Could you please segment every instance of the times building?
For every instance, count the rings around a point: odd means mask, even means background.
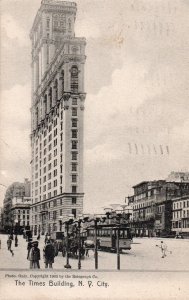
[[[32,197],[31,218],[32,229],[34,235],[47,232],[51,233],[60,229],[69,214],[73,214],[77,217],[83,210],[83,199],[84,195],[83,186],[83,139],[84,103],[86,95],[84,89],[84,66],[86,58],[85,54],[86,38],[75,38],[74,27],[77,9],[76,3],[63,1],[43,0],[35,18],[30,34],[32,45],[32,93],[31,116],[31,144],[32,152],[31,167],[32,171],[31,196]]]

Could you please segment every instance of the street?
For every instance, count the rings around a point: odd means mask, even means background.
[[[163,239],[167,246],[167,256],[162,259],[161,250],[156,245],[160,245],[161,239],[159,238],[134,238],[131,250],[121,254],[120,256],[121,264],[121,269],[130,271],[134,270],[141,271],[189,271],[189,239]],[[14,253],[14,257],[7,249],[7,235],[0,235],[1,242],[0,257],[0,263],[1,269],[29,269],[29,262],[27,259],[27,242],[22,236],[18,236],[18,247],[15,248],[13,240],[12,249]],[[99,251],[98,254],[98,262],[99,270],[116,270],[117,266],[117,256],[115,253],[111,253]],[[89,250],[89,256],[81,260],[81,270],[94,270],[95,263],[94,258],[94,252]],[[54,262],[53,267],[54,270],[63,270],[66,262],[66,258],[63,258],[61,253],[59,253]],[[39,242],[39,247],[41,251],[41,256],[40,265],[41,269],[45,269],[43,259],[44,236],[42,236]],[[78,270],[78,263],[77,259],[70,258],[70,264],[73,270]]]

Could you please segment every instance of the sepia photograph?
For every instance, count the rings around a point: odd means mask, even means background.
[[[2,300],[9,300],[84,299],[126,299],[130,300],[151,299],[189,299],[187,283],[189,279],[189,46],[189,0],[77,0],[73,1],[53,0],[1,0],[0,87],[0,295]]]

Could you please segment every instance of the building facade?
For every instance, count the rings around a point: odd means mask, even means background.
[[[31,159],[32,177],[32,227],[34,234],[56,231],[59,227],[59,221],[64,222],[69,214],[73,214],[76,216],[83,212],[83,199],[84,195],[83,186],[83,137],[84,103],[85,99],[84,82],[85,48],[86,42],[85,38],[76,38],[74,31],[77,7],[75,3],[70,2],[47,0],[43,0],[35,18],[30,35],[32,46],[32,79],[31,134],[32,160]]]
[[[132,223],[133,233],[137,236],[160,236],[167,235],[171,234],[172,230],[172,219],[173,199],[177,197],[182,197],[189,194],[189,183],[181,182],[168,182],[164,180],[159,180],[157,181],[149,181],[143,182],[134,186],[134,195],[129,198],[129,203],[133,208],[133,218]]]
[[[184,196],[180,197],[173,199],[172,210],[172,232],[176,233],[177,234],[181,234],[189,237],[189,196]]]
[[[13,217],[12,213],[13,199],[22,199],[25,197],[30,197],[31,187],[31,182],[27,179],[25,179],[24,183],[16,182],[15,182],[8,187],[6,191],[3,206],[3,229],[7,231],[8,230],[10,230],[13,226]]]
[[[14,197],[12,200],[12,205],[11,209],[12,217],[12,223],[15,230],[16,228],[16,233],[22,233],[23,231],[23,229],[30,229],[30,216],[31,198],[29,197]]]

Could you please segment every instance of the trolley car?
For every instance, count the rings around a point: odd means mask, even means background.
[[[117,234],[119,237],[119,246],[120,252],[123,250],[129,250],[131,249],[132,237],[130,228],[123,225],[115,225],[111,224],[113,225],[98,225],[96,230],[94,226],[90,226],[83,232],[80,234],[87,240],[89,240],[94,241],[95,237],[95,229],[96,231],[97,240],[98,248],[99,250],[108,251],[116,251],[117,247]]]

